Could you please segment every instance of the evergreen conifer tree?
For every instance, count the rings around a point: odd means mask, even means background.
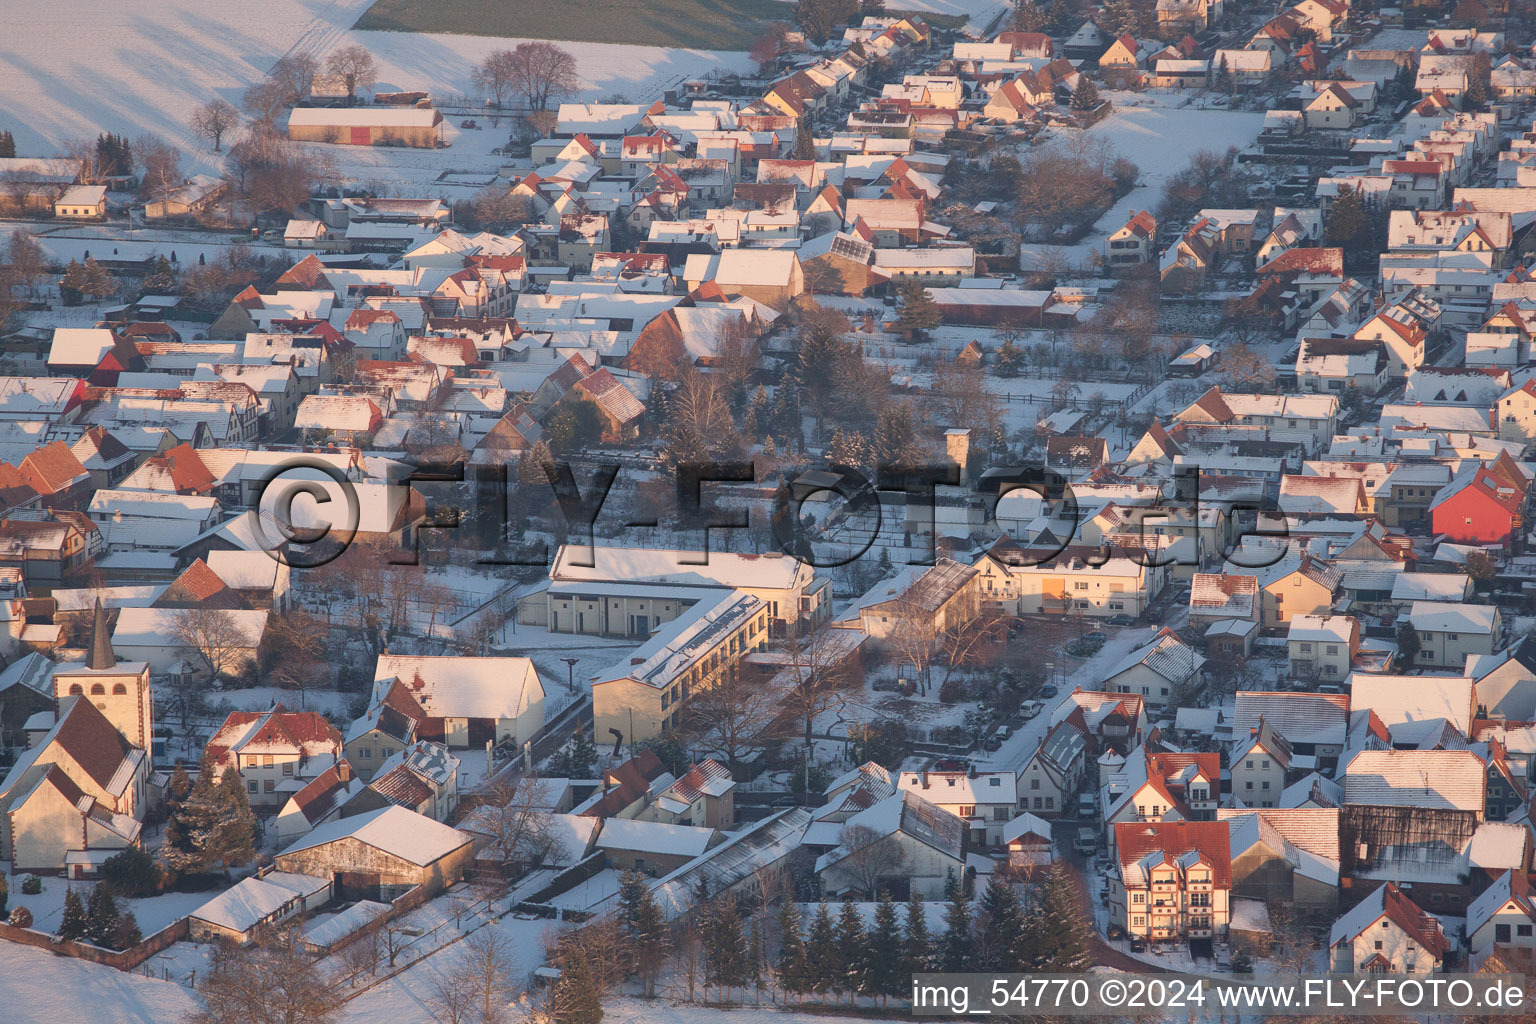
[[[1040,886],[1036,911],[1030,919],[1041,928],[1037,944],[1039,951],[1033,970],[1048,973],[1077,973],[1087,970],[1093,961],[1091,953],[1092,923],[1079,904],[1077,890],[1068,871],[1061,864],[1053,864],[1046,871]]]
[[[209,851],[210,864],[216,862],[223,866],[227,875],[230,868],[244,865],[254,858],[255,819],[247,798],[244,782],[236,771],[229,770],[224,772],[217,787],[216,797],[221,815],[212,845]]]
[[[973,944],[969,901],[961,885],[952,882],[949,886],[950,896],[945,915],[946,930],[941,941],[938,956],[938,968],[944,972],[957,973],[972,970]]]
[[[850,1003],[857,994],[867,992],[869,985],[869,962],[867,938],[862,918],[856,905],[850,900],[845,900],[840,910],[837,923],[839,947],[844,959],[843,979],[833,988],[850,993]]]
[[[747,955],[746,938],[738,905],[732,896],[726,895],[711,901],[705,916],[705,983],[715,985],[723,1001],[728,1001],[732,990],[745,984],[747,975],[746,967]]]
[[[1094,82],[1085,74],[1080,73],[1077,85],[1071,97],[1071,109],[1081,112],[1091,111],[1097,108],[1102,102]]]
[[[560,962],[561,977],[557,984],[553,1024],[598,1024],[604,1016],[595,980],[585,955],[577,949]]]
[[[98,882],[90,895],[87,911],[87,936],[93,944],[103,947],[110,946],[118,926],[119,914],[109,887],[103,882]]]
[[[824,901],[819,904],[811,923],[805,945],[809,989],[821,996],[824,1003],[826,994],[839,984],[844,972],[844,962],[838,944],[834,921],[828,905]]]
[[[0,158],[15,158],[16,154],[16,148],[13,133],[9,130],[0,131]]]
[[[1023,960],[1026,926],[1022,905],[1017,893],[1011,884],[994,874],[980,902],[980,918],[982,923],[980,959],[982,969],[1002,973],[1016,973],[1024,969]]]
[[[925,336],[927,331],[939,325],[942,319],[942,313],[930,292],[917,279],[910,279],[899,286],[898,294],[898,315],[895,326],[910,337],[919,338]]]
[[[876,906],[873,925],[867,936],[867,982],[866,993],[880,998],[883,1007],[890,996],[903,994],[910,980],[910,974],[905,971],[905,954],[903,936],[897,919],[896,906],[888,891],[882,889]]]
[[[70,889],[66,894],[58,934],[61,939],[70,940],[78,940],[86,938],[89,930],[89,922],[84,904],[76,890]]]
[[[1225,54],[1221,54],[1213,74],[1210,87],[1213,91],[1226,92],[1233,90],[1233,76],[1227,61]]]
[[[120,950],[128,949],[137,945],[142,941],[142,935],[134,914],[130,911],[122,914],[119,918],[110,944],[112,948]]]
[[[808,990],[807,977],[806,953],[799,907],[790,899],[785,899],[778,909],[778,926],[780,937],[779,953],[776,963],[779,987],[787,994],[801,995]]]
[[[1045,14],[1034,0],[1016,0],[1011,18],[1010,28],[1016,32],[1027,32],[1031,33],[1040,32],[1044,29],[1046,18]]]
[[[914,888],[906,907],[902,964],[903,973],[910,975],[928,970],[931,963],[932,945],[927,926],[926,906]]]
[[[206,755],[199,774],[183,799],[174,805],[165,829],[160,856],[168,868],[182,874],[201,874],[211,865],[208,851],[214,840],[221,814],[215,778],[220,772]]]

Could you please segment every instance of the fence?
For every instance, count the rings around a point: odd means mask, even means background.
[[[73,940],[64,940],[27,928],[19,928],[6,923],[0,923],[0,938],[21,944],[111,967],[121,971],[131,971],[150,958],[188,935],[188,918],[181,918],[136,945],[120,952]]]

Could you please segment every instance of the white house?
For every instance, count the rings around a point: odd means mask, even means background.
[[[1414,904],[1392,881],[1381,885],[1358,904],[1337,919],[1330,932],[1329,951],[1330,970],[1336,973],[1430,974],[1439,968],[1449,944],[1439,920]]]

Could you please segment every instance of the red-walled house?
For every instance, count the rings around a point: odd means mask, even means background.
[[[1433,532],[1453,542],[1485,545],[1496,544],[1508,546],[1524,526],[1522,515],[1530,481],[1505,453],[1489,464],[1461,473],[1439,493],[1430,507]]]

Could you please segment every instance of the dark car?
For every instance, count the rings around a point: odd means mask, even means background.
[[[1130,626],[1135,624],[1135,617],[1125,614],[1118,614],[1107,619],[1108,624],[1116,626]]]
[[[1106,642],[1108,638],[1106,634],[1100,631],[1095,630],[1087,633],[1082,637],[1083,640],[1100,644]]]
[[[950,758],[943,758],[936,761],[934,766],[936,770],[943,771],[964,771],[968,769],[968,764],[964,759]]]
[[[1058,695],[1059,691],[1055,685],[1049,684],[1045,684],[1039,692],[1042,697],[1050,698]]]
[[[995,752],[999,750],[1002,745],[1002,740],[998,735],[994,735],[987,738],[983,744],[984,751],[989,752]]]
[[[1139,936],[1132,936],[1130,940],[1130,951],[1136,953],[1146,952],[1146,942],[1144,938]]]

